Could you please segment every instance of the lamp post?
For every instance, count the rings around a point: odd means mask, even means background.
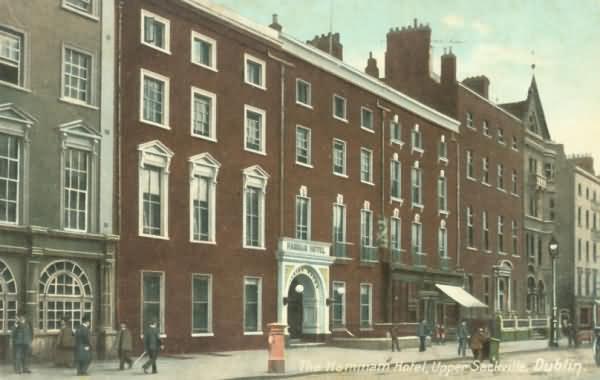
[[[558,257],[559,253],[559,245],[557,241],[554,236],[552,236],[548,246],[549,253],[551,257],[552,261],[552,317],[550,329],[549,347],[558,347],[558,326],[557,303],[557,274],[556,261]]]

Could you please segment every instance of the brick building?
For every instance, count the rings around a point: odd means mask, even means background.
[[[403,94],[370,75],[357,70],[321,50],[331,50],[338,57],[343,57],[339,35],[323,35],[305,44],[285,34],[275,19],[271,29],[249,22],[228,11],[198,0],[119,0],[119,139],[120,143],[118,195],[121,239],[118,258],[118,318],[127,321],[137,333],[148,320],[157,319],[170,352],[264,347],[267,322],[288,322],[291,337],[324,339],[332,334],[379,335],[378,322],[415,321],[421,317],[436,318],[435,310],[446,311],[457,320],[457,311],[437,304],[450,303],[434,290],[435,284],[462,285],[463,275],[455,272],[461,256],[457,238],[459,214],[457,192],[459,177],[458,121]]]
[[[489,79],[484,76],[466,78],[461,82],[457,80],[457,58],[451,51],[445,51],[441,59],[441,76],[432,72],[430,51],[431,39],[431,28],[416,21],[411,26],[391,29],[388,33],[385,57],[385,83],[461,121],[458,158],[460,162],[458,188],[459,248],[456,266],[464,271],[465,288],[491,306],[485,311],[506,314],[512,312],[525,313],[526,293],[522,291],[527,271],[527,260],[522,254],[523,206],[523,129],[521,120],[489,100]]]

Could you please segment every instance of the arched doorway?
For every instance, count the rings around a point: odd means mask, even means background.
[[[317,333],[318,329],[318,302],[320,298],[318,294],[312,279],[305,274],[299,274],[292,280],[288,289],[287,298],[287,318],[288,330],[291,338],[300,338],[304,335]]]

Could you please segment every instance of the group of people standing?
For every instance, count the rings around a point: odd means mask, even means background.
[[[92,348],[90,336],[90,323],[89,319],[84,318],[74,332],[70,320],[64,317],[61,321],[61,326],[56,340],[54,362],[55,366],[70,368],[75,366],[77,375],[82,376],[87,375],[92,358]],[[19,315],[11,337],[14,350],[14,369],[17,374],[31,373],[28,366],[33,338],[33,328],[24,315]],[[143,357],[147,354],[148,358],[142,367],[145,374],[151,368],[153,373],[157,373],[156,361],[160,350],[164,348],[160,339],[160,335],[156,321],[151,321],[143,334],[144,351]],[[130,370],[134,363],[130,357],[133,350],[133,340],[132,335],[126,324],[122,322],[116,336],[112,350],[117,353],[119,358],[119,369],[124,370],[126,364]]]

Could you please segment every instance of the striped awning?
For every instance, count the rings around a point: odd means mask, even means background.
[[[488,306],[476,298],[462,288],[462,287],[440,284],[436,284],[436,287],[452,299],[462,306],[468,308],[487,308]]]

